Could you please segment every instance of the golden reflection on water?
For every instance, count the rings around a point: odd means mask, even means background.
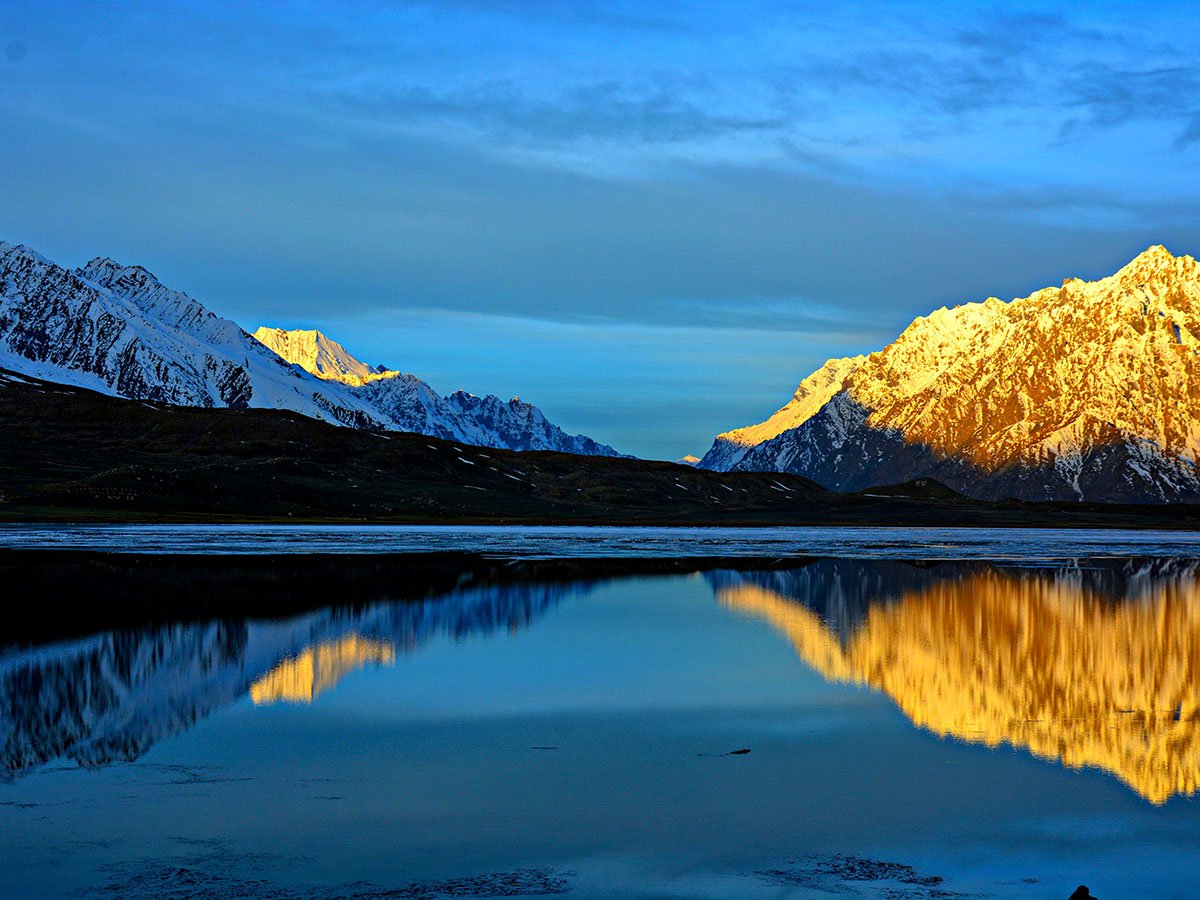
[[[281,702],[310,703],[321,693],[337,684],[345,675],[368,664],[394,664],[397,651],[392,643],[351,634],[344,637],[315,645],[296,656],[283,661],[252,684],[249,691],[253,704],[260,705]]]
[[[1076,768],[1092,765],[1112,773],[1153,804],[1162,804],[1175,795],[1194,795],[1200,779],[1200,589],[1194,579],[1170,579],[1149,588],[1137,600],[1117,602],[1085,586],[1080,579],[1062,573],[987,571],[966,578],[940,580],[889,603],[874,604],[844,645],[809,608],[777,592],[750,584],[718,589],[718,600],[731,609],[761,617],[789,639],[802,659],[828,679],[868,685],[889,695],[915,724],[938,734],[994,747],[1004,742]]]

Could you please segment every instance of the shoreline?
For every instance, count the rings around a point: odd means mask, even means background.
[[[537,527],[556,528],[589,527],[685,529],[689,528],[744,529],[833,527],[842,528],[938,528],[1122,530],[1149,530],[1200,532],[1200,504],[1158,505],[1129,505],[1037,503],[994,504],[967,500],[955,506],[914,502],[857,511],[853,495],[834,495],[848,499],[843,510],[835,498],[824,509],[705,518],[643,517],[584,515],[551,518],[532,516],[464,516],[460,517],[384,516],[380,517],[263,515],[101,510],[73,507],[64,509],[20,508],[0,509],[0,525],[277,526],[352,527]]]

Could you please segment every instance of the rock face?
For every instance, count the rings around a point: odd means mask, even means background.
[[[841,491],[931,477],[969,496],[983,499],[1068,500],[1151,502],[1200,500],[1200,482],[1196,470],[1200,441],[1200,270],[1195,259],[1155,246],[1144,252],[1114,275],[1091,283],[1075,279],[1007,303],[994,299],[939,310],[912,323],[891,345],[869,356],[832,360],[802,382],[792,401],[764,423],[719,435],[700,465],[712,469],[792,472]]]
[[[339,425],[380,430],[414,431],[468,443],[512,449],[533,449],[616,456],[616,451],[587,437],[568,435],[527,404],[457,394],[445,399],[415,376],[363,364],[321,333],[260,329],[256,340],[232,321],[218,317],[188,295],[165,286],[147,270],[100,257],[73,271],[58,265],[27,247],[0,242],[0,369],[129,398],[184,406],[286,409]]]
[[[269,327],[260,327],[253,333],[253,337],[290,363],[298,365],[305,370],[321,378],[357,386],[382,378],[399,374],[381,366],[371,367],[352,356],[342,345],[316,330],[287,330]]]

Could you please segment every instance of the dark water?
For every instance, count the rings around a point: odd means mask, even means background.
[[[572,897],[1065,897],[1081,882],[1103,899],[1194,897],[1200,882],[1200,564],[1184,559],[1134,558],[1016,564],[822,558],[748,569],[650,575],[495,569],[432,582],[426,590],[390,570],[373,581],[347,569],[347,596],[321,581],[328,599],[271,619],[212,618],[195,612],[172,622],[170,571],[119,578],[133,591],[154,589],[162,611],[122,630],[82,634],[64,620],[58,639],[12,634],[0,661],[0,897],[340,897],[537,896],[563,892]],[[287,582],[249,578],[242,569],[210,587],[236,606]],[[93,577],[75,574],[83,596]]]

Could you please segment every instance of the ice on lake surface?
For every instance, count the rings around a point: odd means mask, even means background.
[[[1065,897],[1082,882],[1101,898],[1191,897],[1200,881],[1200,563],[1182,554],[1120,555],[1091,544],[1085,557],[1004,561],[823,557],[680,574],[589,577],[583,568],[514,571],[503,564],[407,601],[415,586],[373,576],[371,556],[343,560],[352,595],[269,619],[162,616],[117,630],[79,634],[65,622],[58,638],[2,642],[0,667],[0,897],[538,897]],[[274,582],[246,576],[246,566],[213,581],[236,602]],[[154,584],[169,583],[176,563],[164,556]]]
[[[736,528],[704,527],[514,526],[147,525],[29,524],[0,523],[0,548],[46,548],[167,553],[387,553],[446,551],[480,552],[513,557],[646,557],[718,555],[763,557],[801,555],[867,558],[1028,560],[1067,559],[1091,556],[1131,556],[1200,557],[1200,532],[1104,529],[853,527],[847,526]]]

